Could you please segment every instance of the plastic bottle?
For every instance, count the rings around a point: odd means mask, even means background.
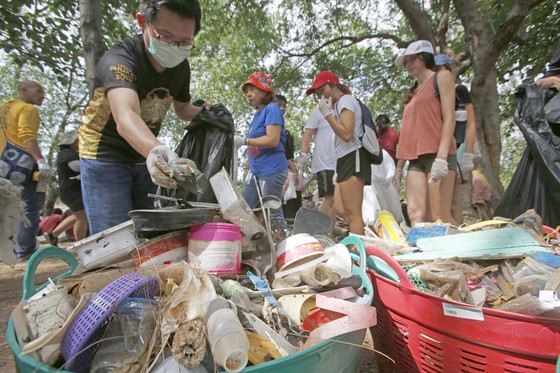
[[[153,333],[157,323],[156,318],[160,309],[158,302],[152,300],[140,298],[127,298],[115,309],[115,316],[108,325],[106,332],[93,358],[90,371],[92,373],[107,373],[122,368],[123,366],[137,362],[144,355],[148,348]]]
[[[151,370],[151,373],[208,373],[207,369],[202,365],[198,367],[194,368],[187,368],[181,365],[177,362],[173,356],[168,356],[159,364]]]
[[[262,306],[259,306],[251,302],[243,286],[238,282],[234,280],[229,279],[222,282],[221,285],[223,291],[226,296],[230,297],[233,302],[238,306],[245,310],[250,312],[260,317],[262,314]]]
[[[221,308],[214,311],[209,317],[207,322],[208,334],[208,339],[215,363],[221,366],[228,372],[238,372],[244,369],[247,363],[248,359],[249,341],[241,324],[234,311],[228,308]]]

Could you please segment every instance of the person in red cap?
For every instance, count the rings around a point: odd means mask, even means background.
[[[371,184],[371,166],[359,139],[363,134],[364,130],[362,124],[362,112],[360,104],[351,94],[350,90],[347,86],[340,83],[338,76],[330,71],[326,70],[317,74],[311,87],[305,91],[307,95],[315,94],[318,104],[318,109],[331,127],[335,135],[336,170],[335,177],[336,182],[334,200],[336,212],[348,222],[351,233],[364,235],[364,223],[362,215],[363,192],[364,186]]]
[[[279,106],[273,103],[273,93],[272,82],[269,76],[262,72],[254,72],[243,85],[242,89],[246,94],[249,105],[257,110],[243,142],[247,147],[250,169],[252,176],[245,185],[243,192],[243,196],[251,208],[255,208],[259,203],[259,195],[256,188],[259,188],[261,195],[273,195],[282,200],[283,187],[288,175],[288,163],[285,153],[286,138],[283,114]],[[282,229],[287,228],[282,209],[272,210],[271,219],[276,229],[280,224]]]
[[[410,44],[403,55],[399,56],[395,61],[396,66],[404,66],[409,75],[416,80],[410,90],[403,96],[404,110],[397,154],[398,161],[394,181],[395,185],[399,190],[404,164],[409,161],[405,190],[408,214],[412,225],[419,222],[442,220],[450,223],[457,224],[451,215],[451,204],[457,166],[456,145],[453,135],[455,127],[455,83],[452,74],[447,70],[440,71],[437,76],[438,98],[436,94],[434,75],[435,63],[433,45],[427,40],[419,40]]]

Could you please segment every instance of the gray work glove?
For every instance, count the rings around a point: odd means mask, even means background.
[[[432,185],[436,183],[447,176],[448,172],[448,164],[446,160],[438,158],[436,158],[433,163],[432,165],[430,177],[429,182]]]
[[[149,172],[152,180],[156,185],[167,188],[177,188],[177,183],[173,178],[173,171],[169,164],[169,162],[179,159],[178,155],[165,145],[158,145],[151,150],[147,158],[146,163]]]
[[[42,179],[50,179],[54,178],[54,172],[50,167],[46,160],[44,158],[40,158],[42,159],[37,160],[39,176]]]

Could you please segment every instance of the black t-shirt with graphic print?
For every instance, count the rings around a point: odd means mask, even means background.
[[[191,98],[190,91],[190,67],[188,61],[184,61],[174,68],[169,68],[160,73],[155,70],[149,59],[145,49],[142,35],[138,35],[135,39],[123,41],[116,44],[103,55],[97,66],[93,94],[85,110],[80,129],[80,157],[84,158],[115,162],[145,162],[144,158],[129,145],[127,141],[118,134],[115,121],[111,113],[106,91],[112,88],[121,87],[129,88],[137,92],[140,101],[141,111],[141,117],[156,137],[159,132],[164,118],[173,101],[189,102]]]

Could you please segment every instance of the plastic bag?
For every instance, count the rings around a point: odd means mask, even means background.
[[[234,121],[232,115],[222,103],[214,104],[211,110],[201,110],[185,128],[186,132],[181,142],[175,151],[180,157],[189,159],[195,162],[199,169],[205,176],[207,180],[225,167],[229,174],[233,174],[234,130]],[[162,188],[158,189],[158,194],[174,198],[179,198],[185,200],[212,203],[218,203],[210,183],[206,183],[203,191],[199,193],[192,193],[179,189],[168,189]],[[162,206],[169,205],[162,202]]]
[[[290,200],[293,199],[297,198],[296,187],[294,180],[294,173],[290,171],[288,172],[287,185],[286,190],[285,190],[283,198],[284,203],[285,203]]]
[[[536,210],[546,225],[555,227],[560,225],[560,176],[560,139],[555,133],[553,127],[559,127],[548,121],[545,112],[545,105],[554,91],[533,85],[529,85],[520,88],[517,94],[517,106],[514,119],[527,141],[527,148],[521,159],[509,185],[495,214],[501,216],[513,218],[532,208]]]
[[[548,279],[548,277],[543,275],[531,275],[523,278],[513,284],[513,291],[518,297],[528,293],[538,297],[539,291],[544,290]]]
[[[556,124],[560,123],[560,93],[557,93],[551,100],[546,103],[545,108],[545,113],[546,119],[549,123],[553,124],[552,123]]]
[[[528,315],[537,316],[541,315],[546,312],[550,311],[554,309],[554,307],[546,303],[541,301],[535,296],[528,293],[516,298],[511,300],[495,308],[499,310]]]
[[[392,180],[395,174],[395,163],[387,152],[384,149],[383,162],[379,165],[372,165],[372,181],[371,186],[364,187],[364,195],[362,207],[362,213],[365,224],[370,225],[375,223],[378,213],[384,210],[389,211],[394,216],[396,221],[400,223],[404,221],[401,204],[397,191],[393,185]]]

